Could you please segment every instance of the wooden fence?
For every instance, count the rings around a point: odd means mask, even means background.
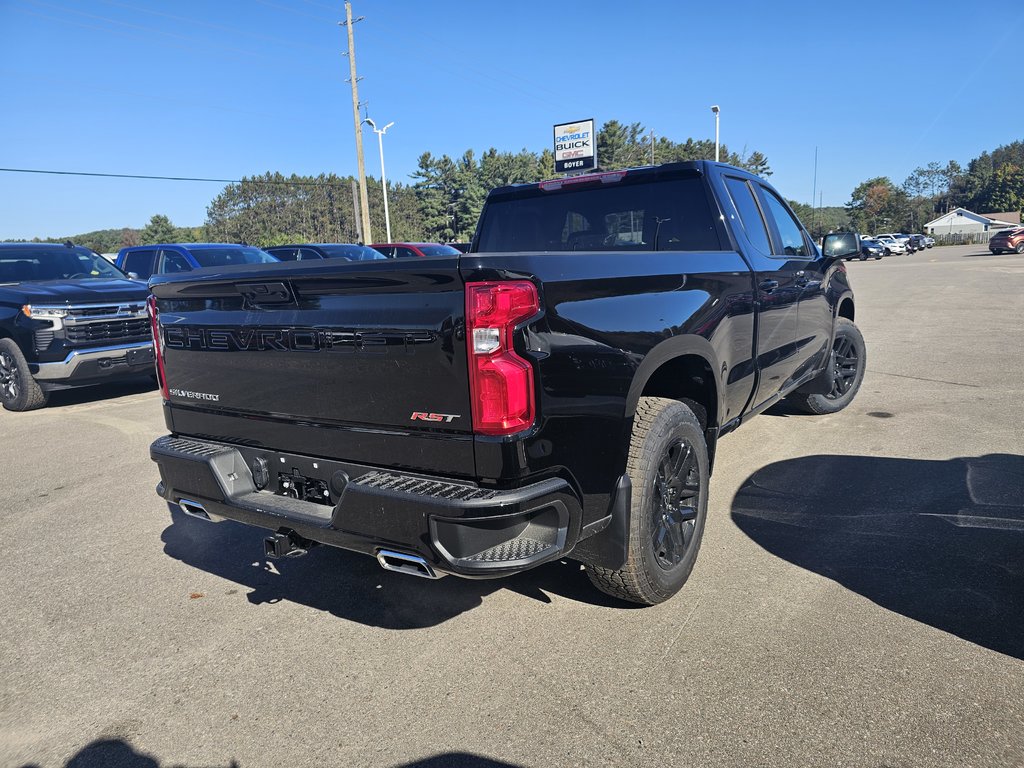
[[[937,245],[956,245],[979,244],[987,245],[989,240],[997,232],[993,231],[986,232],[936,234],[931,236],[935,239]]]

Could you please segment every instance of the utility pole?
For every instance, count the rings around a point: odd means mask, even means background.
[[[356,181],[352,179],[352,191],[354,218],[354,221],[356,233],[356,239],[360,241],[366,242],[362,236],[362,229],[360,217],[360,212],[358,202],[358,186]]]
[[[346,54],[349,58],[350,70],[350,77],[348,81],[351,85],[359,187],[361,231],[364,243],[368,244],[373,241],[371,232],[362,139],[361,121],[359,115],[358,80],[356,65],[353,24],[366,18],[361,16],[353,20],[351,6],[351,2],[345,1],[346,21],[338,23],[347,28],[348,50]]]
[[[651,166],[655,165],[655,134],[653,128],[650,133],[651,157]]]

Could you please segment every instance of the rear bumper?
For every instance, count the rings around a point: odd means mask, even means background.
[[[153,371],[154,359],[152,342],[147,341],[120,345],[71,350],[62,361],[37,363],[31,366],[34,379],[42,383],[69,384],[89,383],[119,375],[135,375]]]
[[[166,435],[151,444],[151,458],[158,464],[162,480],[157,492],[169,502],[199,505],[212,520],[227,519],[275,531],[293,532],[308,540],[376,556],[382,549],[418,555],[439,572],[477,578],[503,576],[528,569],[567,554],[580,536],[581,504],[566,481],[556,477],[512,490],[486,489],[464,481],[404,473],[354,464]],[[300,477],[326,489],[326,504],[273,493],[292,477]]]

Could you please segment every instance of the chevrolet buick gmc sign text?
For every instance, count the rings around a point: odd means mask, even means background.
[[[594,134],[594,119],[589,119],[554,126],[554,139],[555,173],[582,171],[596,168],[596,138]]]

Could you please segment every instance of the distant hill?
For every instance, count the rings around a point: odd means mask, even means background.
[[[53,238],[17,238],[5,240],[4,242],[28,242],[61,243],[69,241],[101,253],[115,253],[124,247],[145,244],[156,241],[147,239],[148,228],[139,229],[126,227],[97,230],[85,233]],[[204,231],[202,227],[173,227],[165,233],[166,237],[157,237],[160,242],[198,242],[204,240]]]

